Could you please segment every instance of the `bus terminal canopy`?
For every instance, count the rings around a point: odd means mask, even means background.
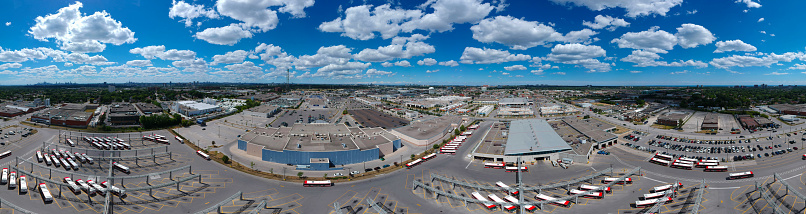
[[[516,120],[511,122],[507,141],[504,153],[504,155],[510,156],[523,155],[532,155],[545,154],[573,150],[555,131],[544,119],[529,119],[527,120]]]

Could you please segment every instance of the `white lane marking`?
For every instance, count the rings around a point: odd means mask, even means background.
[[[709,187],[708,189],[720,190],[723,189],[737,189],[741,187]]]
[[[471,160],[466,167],[466,169],[472,164],[473,160]]]
[[[594,171],[598,171],[596,169],[591,166],[590,168],[594,170]]]
[[[792,178],[800,176],[800,174],[796,175],[794,175],[790,177],[782,179],[784,180],[784,181]]]
[[[669,183],[667,182],[666,182],[650,178],[646,176],[644,176],[644,178],[654,181],[661,183]]]

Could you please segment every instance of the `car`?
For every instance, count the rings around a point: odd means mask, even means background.
[[[369,172],[373,170],[371,168],[367,168],[366,167],[365,172]]]
[[[769,157],[769,154],[768,153],[764,153],[765,157]]]
[[[391,165],[388,164],[386,164],[382,166],[384,167],[382,168],[387,168]]]
[[[341,173],[334,173],[333,175],[334,177],[338,177],[345,176]]]
[[[349,173],[351,174],[349,175],[353,175],[360,174],[360,172],[358,171],[353,171]]]
[[[382,168],[380,167],[379,167],[372,168],[376,171],[378,171]]]
[[[206,128],[202,128],[202,130],[206,130]]]

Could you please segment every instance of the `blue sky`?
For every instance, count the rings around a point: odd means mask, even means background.
[[[540,84],[583,85],[699,85],[806,84],[806,30],[803,26],[805,1],[719,0],[707,1],[659,0],[498,0],[326,1],[318,0],[116,1],[33,1],[5,1],[0,14],[0,84],[12,85],[42,82],[178,82],[199,81],[264,83],[284,82],[288,70],[294,83],[456,84],[463,85]]]

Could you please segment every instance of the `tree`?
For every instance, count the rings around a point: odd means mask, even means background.
[[[432,149],[436,149],[435,150],[439,148],[440,146],[438,144],[434,144],[432,147],[434,148]]]
[[[588,119],[591,117],[588,115],[586,115],[582,118],[584,119]]]
[[[230,160],[228,156],[227,155],[223,155],[222,160],[224,163],[229,164],[230,162]]]
[[[212,146],[215,147],[215,143],[216,145],[215,141],[212,141]]]
[[[411,160],[414,160],[415,159],[415,155],[413,154],[410,156]]]
[[[458,129],[455,129],[454,134],[456,135],[460,135],[461,133],[462,132]]]
[[[327,173],[324,173],[323,178],[326,178],[327,177]]]
[[[464,132],[465,130],[466,132],[466,127],[463,125],[460,126],[460,131]]]
[[[344,115],[348,114],[347,110],[345,110],[341,113]]]
[[[251,162],[250,165],[250,167],[254,170],[255,163],[253,162]]]
[[[302,176],[303,178],[304,173],[303,172],[299,172],[298,171],[297,176],[301,178]]]

